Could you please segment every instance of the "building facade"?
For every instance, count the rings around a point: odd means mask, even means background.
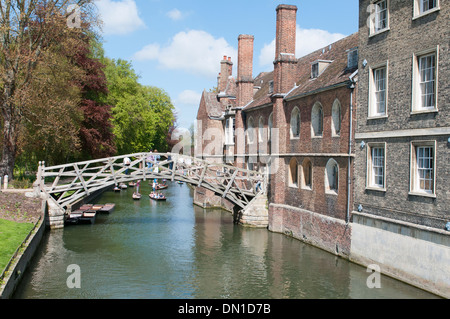
[[[276,50],[273,70],[252,76],[254,36],[241,34],[238,38],[238,73],[235,79],[231,73],[231,60],[226,57],[222,60],[217,92],[204,92],[197,117],[197,153],[204,158],[220,159],[225,163],[268,174],[268,229],[288,235],[363,265],[379,264],[382,272],[441,295],[450,296],[450,213],[450,193],[448,185],[450,178],[450,116],[448,108],[449,96],[449,6],[441,1],[410,0],[360,0],[359,32],[300,58],[295,58],[297,6],[283,4],[276,7]],[[220,206],[232,210],[229,204],[200,188],[195,191],[195,203],[204,206]],[[222,136],[213,138],[204,132],[212,128]]]
[[[377,1],[363,0],[360,4],[359,33],[359,85],[356,139],[352,256],[357,261],[382,264],[391,275],[405,279],[414,284],[449,294],[450,280],[450,244],[448,232],[445,228],[450,219],[450,120],[449,97],[450,60],[448,56],[450,33],[450,6],[443,1],[413,0],[394,1],[390,0]]]

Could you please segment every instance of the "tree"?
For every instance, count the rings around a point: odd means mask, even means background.
[[[68,19],[67,8],[69,4],[76,4],[81,8],[89,6],[91,0],[80,0],[76,1],[64,0],[0,0],[0,13],[1,17],[0,26],[0,91],[0,105],[2,120],[2,158],[0,162],[0,175],[6,175],[13,176],[13,171],[18,148],[18,140],[21,124],[24,119],[25,109],[28,104],[26,96],[30,93],[34,74],[38,66],[42,64],[42,54],[55,45],[59,45],[58,40],[67,29],[62,29],[58,27],[62,18]]]
[[[83,98],[81,104],[81,108],[84,114],[84,118],[79,131],[84,157],[97,158],[107,157],[116,154],[116,149],[112,130],[111,117],[111,106],[105,103],[108,92],[106,76],[103,70],[105,66],[100,61],[103,57],[102,53],[98,56],[94,56],[91,51],[98,51],[100,44],[91,37],[86,39],[92,41],[85,41],[76,49],[75,62],[84,72],[83,76],[80,80],[79,86],[82,92]]]
[[[174,108],[170,99],[166,92],[156,87],[144,86],[138,82],[139,78],[133,69],[130,62],[123,60],[113,60],[105,59],[106,68],[105,73],[107,77],[109,94],[107,104],[113,105],[112,112],[112,116],[113,131],[117,148],[119,154],[126,154],[138,152],[144,152],[155,149],[159,151],[167,151],[167,145],[166,137],[175,120],[173,112]]]

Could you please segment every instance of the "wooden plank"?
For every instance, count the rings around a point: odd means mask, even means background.
[[[197,184],[197,186],[199,186],[200,187],[203,181],[208,168],[208,164],[205,164],[205,165],[203,169],[202,174]]]
[[[236,169],[232,176],[230,181],[227,186],[222,196],[224,198],[225,198],[231,187],[234,182],[234,178],[235,179],[237,174],[239,171],[240,170]]]

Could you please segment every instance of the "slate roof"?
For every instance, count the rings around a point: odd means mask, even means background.
[[[296,88],[291,91],[285,98],[292,98],[298,96],[324,88],[348,81],[350,75],[358,68],[348,69],[347,66],[348,50],[358,47],[358,32],[349,36],[298,59],[296,70]],[[244,110],[248,110],[271,103],[269,91],[269,81],[273,80],[273,71],[260,74],[255,78],[254,85],[262,87],[254,94],[253,101],[246,106]],[[311,64],[318,60],[332,61],[324,71],[315,79],[311,79]]]

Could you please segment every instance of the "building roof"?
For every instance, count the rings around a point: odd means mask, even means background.
[[[217,99],[217,93],[215,92],[207,92],[205,89],[203,92],[202,99],[204,99],[206,110],[208,117],[218,117],[222,116],[224,108],[223,107],[222,103],[220,103]]]
[[[358,32],[298,59],[296,70],[296,87],[292,89],[286,97],[286,99],[293,98],[342,83],[348,82],[350,76],[357,68],[357,66],[351,69],[347,69],[348,57],[348,51],[358,46]],[[254,95],[253,101],[246,106],[245,110],[250,110],[271,103],[271,94],[269,94],[269,83],[273,78],[273,70],[257,76],[254,81],[254,87],[261,87]],[[320,60],[327,66],[319,76],[313,79],[311,77],[311,67],[313,63]]]

